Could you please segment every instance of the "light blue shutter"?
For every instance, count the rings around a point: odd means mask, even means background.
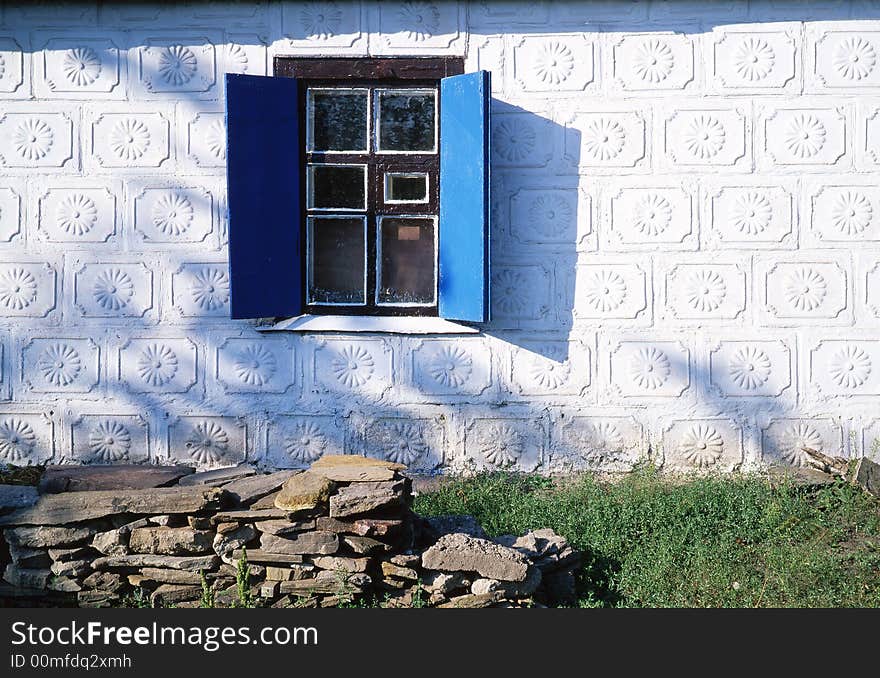
[[[300,181],[300,145],[297,79],[226,74],[227,176],[231,318],[250,318],[299,315],[302,311]]]
[[[489,173],[490,103],[491,91],[489,71],[478,72],[441,79],[440,95],[440,203],[439,226],[439,315],[447,319],[475,322],[488,322],[490,309],[489,286]]]

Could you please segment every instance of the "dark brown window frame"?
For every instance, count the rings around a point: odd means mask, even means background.
[[[377,305],[375,298],[377,270],[377,206],[382,204],[382,215],[435,215],[435,237],[439,239],[439,122],[441,114],[439,95],[440,79],[464,73],[464,60],[460,57],[307,57],[275,56],[273,67],[274,76],[299,78],[305,84],[300,89],[298,107],[300,114],[301,179],[302,267],[303,310],[306,314],[319,315],[406,316],[438,316],[438,305],[416,307],[404,306]],[[335,153],[331,155],[306,152],[306,94],[308,87],[326,87],[421,88],[437,90],[437,153],[393,155],[377,154],[371,148],[367,153],[351,154]],[[350,306],[323,306],[308,303],[307,250],[306,167],[309,162],[324,162],[329,160],[336,164],[368,164],[367,211],[367,274],[366,305]],[[406,172],[426,171],[429,175],[429,199],[427,203],[405,204],[384,204],[384,174],[386,170]]]

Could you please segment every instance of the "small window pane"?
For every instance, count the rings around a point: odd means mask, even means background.
[[[391,203],[424,203],[428,201],[428,175],[424,173],[385,173],[385,201]]]
[[[435,301],[435,227],[433,218],[385,217],[380,219],[380,254],[377,299],[377,304],[406,305],[432,305]]]
[[[435,104],[436,98],[434,92],[415,92],[379,91],[379,151],[415,152],[433,152],[435,148]]]
[[[366,167],[361,165],[308,165],[309,175],[308,180],[309,192],[308,209],[343,209],[366,210],[366,189],[365,185]]]
[[[311,89],[309,93],[310,137],[310,151],[368,151],[368,90],[317,90]]]
[[[324,304],[364,304],[366,300],[365,291],[365,219],[358,217],[345,218],[323,217],[310,217],[308,226],[309,250],[309,303]]]

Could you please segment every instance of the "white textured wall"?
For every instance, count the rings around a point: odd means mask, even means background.
[[[524,469],[576,466],[623,468],[648,450],[670,469],[704,462],[723,469],[780,459],[803,442],[836,455],[869,452],[880,431],[880,186],[880,2],[670,2],[441,3],[184,3],[171,10],[148,4],[5,3],[0,29],[0,457],[13,462],[103,461],[118,452],[131,461],[196,461],[202,466],[248,459],[272,466],[297,465],[313,453],[369,451],[423,466],[514,463]],[[274,54],[465,54],[468,69],[491,69],[494,89],[493,323],[478,337],[259,335],[248,322],[228,321],[222,72],[266,73]]]

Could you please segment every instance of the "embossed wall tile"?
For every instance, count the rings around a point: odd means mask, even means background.
[[[574,470],[591,470],[609,472],[631,471],[639,459],[645,452],[643,426],[632,416],[611,416],[606,412],[598,410],[594,412],[579,412],[573,415],[556,418],[550,432],[549,462],[555,467],[570,467]]]
[[[56,295],[58,284],[56,269],[50,264],[31,261],[0,261],[0,317],[14,317],[47,318],[56,308]]]
[[[0,185],[0,245],[11,242],[21,236],[23,222],[24,206],[20,186],[12,187],[7,185],[5,180],[4,185]]]
[[[808,218],[810,242],[819,247],[836,247],[843,243],[874,241],[880,240],[880,189],[874,184],[852,184],[836,178],[805,186],[805,214]]]
[[[604,168],[638,168],[647,163],[649,157],[648,136],[648,128],[645,115],[640,111],[607,111],[605,112],[575,112],[564,120],[566,127],[564,156],[569,163],[588,172]]]
[[[227,33],[228,42],[219,46],[221,64],[219,75],[221,80],[224,73],[235,73],[253,75],[272,75],[267,72],[267,49],[265,38],[259,35],[251,34],[243,34]]]
[[[511,46],[512,62],[512,78],[516,87],[524,93],[544,93],[548,92],[561,93],[582,93],[597,80],[594,55],[597,48],[594,39],[595,34],[575,33],[577,34],[532,34],[513,37]]]
[[[578,341],[567,342],[550,340],[546,341],[530,340],[519,344],[512,348],[508,377],[515,393],[526,396],[581,396],[591,384],[592,374],[592,353],[589,346]]]
[[[573,246],[582,249],[587,245],[587,239],[592,231],[592,198],[585,190],[574,188],[555,188],[519,187],[509,195],[509,224],[510,235],[515,242],[531,248],[536,245],[555,244]]]
[[[199,108],[187,105],[179,105],[177,111],[179,160],[191,171],[199,172],[204,171],[215,172],[226,168],[226,134],[225,115],[223,111]]]
[[[137,47],[129,51],[132,86],[132,95],[136,97],[177,97],[183,94],[188,98],[218,99],[218,45],[223,41],[220,33],[202,30],[196,33],[177,34],[165,33],[158,35],[132,35]]]
[[[784,341],[740,340],[722,340],[710,352],[710,373],[711,383],[721,395],[739,397],[778,397],[794,385],[792,374],[792,350]]]
[[[772,324],[790,325],[834,322],[839,323],[848,321],[852,314],[847,270],[848,266],[833,260],[809,259],[787,261],[774,258],[757,260],[755,266],[757,302],[763,321]]]
[[[748,25],[717,27],[708,37],[708,58],[713,87],[719,91],[732,93],[745,92],[779,94],[796,88],[799,83],[800,67],[800,24],[774,24],[772,28]]]
[[[643,266],[633,263],[608,263],[606,264],[584,264],[577,267],[573,309],[574,318],[591,321],[600,320],[606,321],[614,319],[650,321],[650,307],[649,300],[650,276]]]
[[[133,338],[119,342],[115,357],[115,376],[127,386],[128,390],[135,393],[182,393],[191,389],[197,383],[198,361],[196,345],[188,338],[156,337]]]
[[[155,245],[165,249],[169,245],[183,245],[191,243],[207,243],[210,249],[215,248],[211,236],[215,235],[217,183],[207,180],[185,184],[181,182],[144,184],[140,183],[129,185],[127,197],[130,211],[130,231],[132,238],[140,241],[147,246]]]
[[[228,416],[182,416],[168,428],[168,447],[171,462],[193,465],[200,469],[206,469],[234,465],[248,458],[247,428],[243,420]]]
[[[81,394],[93,392],[101,381],[101,348],[92,338],[53,337],[28,338],[21,348],[19,379],[23,388],[30,392],[39,393],[77,393]]]
[[[532,416],[526,418],[502,417],[478,417],[466,418],[464,429],[464,450],[466,463],[473,463],[477,469],[498,470],[535,471],[543,462],[545,435],[545,422]]]
[[[493,376],[491,352],[483,342],[464,339],[451,342],[446,339],[427,339],[417,342],[411,349],[412,387],[414,395],[451,397],[460,396],[478,396],[483,394],[492,386]]]
[[[501,113],[492,115],[492,162],[499,167],[537,168],[547,166],[554,155],[554,130],[551,123],[544,114],[524,113]]]
[[[866,310],[865,314],[859,316],[859,320],[864,323],[869,320],[876,322],[880,317],[880,256],[876,255],[867,255],[863,258],[861,268],[863,272],[862,277],[859,282],[859,296]]]
[[[285,38],[284,50],[312,55],[316,52],[366,54],[368,46],[368,34],[365,24],[366,8],[362,3],[327,0],[296,3],[283,3],[281,7],[282,15],[282,32]]]
[[[832,456],[843,456],[842,431],[832,420],[820,417],[788,418],[775,419],[762,429],[762,450],[765,464],[779,463],[797,466],[808,466],[808,458],[801,448],[808,447]]]
[[[703,264],[697,263],[680,263],[674,265],[665,272],[664,285],[666,312],[668,318],[679,320],[733,320],[741,317],[746,308],[746,292],[747,288],[746,273],[742,266],[736,264],[718,263]]]
[[[439,417],[413,416],[385,416],[367,414],[359,418],[357,439],[353,444],[353,453],[404,464],[410,468],[420,470],[433,470],[440,466],[446,458],[447,438],[446,429]],[[430,410],[423,413],[430,414]]]
[[[880,108],[877,104],[877,100],[862,96],[859,100],[855,116],[856,124],[855,142],[856,146],[856,158],[860,167],[871,169],[875,168],[880,162]]]
[[[104,106],[87,109],[86,116],[86,145],[89,155],[86,159],[86,165],[97,170],[105,169],[115,171],[127,169],[158,168],[170,163],[173,157],[172,152],[170,121],[172,117],[169,111],[141,106],[112,108]]]
[[[276,468],[306,468],[323,455],[341,455],[347,452],[345,423],[341,417],[329,415],[296,415],[294,416],[272,416],[267,431],[266,439],[267,451],[267,463]]]
[[[480,70],[487,70],[491,72],[491,85],[493,93],[500,93],[504,90],[507,77],[507,72],[508,59],[505,45],[506,39],[504,35],[486,35],[470,34],[468,49],[465,58],[465,72],[474,72]]]
[[[880,395],[880,341],[853,338],[822,340],[810,347],[808,373],[810,396],[815,397],[838,396],[844,397]]]
[[[370,31],[370,54],[463,54],[466,46],[466,6],[457,0],[396,0],[388,3],[372,3],[365,6],[368,16]]]
[[[707,228],[704,232],[707,242],[719,247],[730,245],[749,248],[791,248],[796,245],[795,232],[794,187],[783,183],[777,178],[758,179],[738,181],[720,180],[716,183],[705,185],[704,198],[704,222]]]
[[[66,180],[52,177],[33,184],[32,197],[33,221],[35,225],[37,238],[46,242],[63,244],[65,248],[93,247],[97,244],[114,244],[120,232],[118,212],[122,204],[120,186],[115,182],[99,182],[78,180]]]
[[[815,23],[807,25],[808,60],[807,65],[809,75],[807,85],[808,91],[822,91],[847,89],[853,91],[873,87],[880,87],[880,65],[877,60],[880,49],[880,32],[867,30],[865,24],[860,24],[858,30],[838,30],[834,24],[820,24]]]
[[[672,341],[626,341],[612,343],[604,354],[600,348],[599,357],[607,360],[610,383],[624,397],[655,398],[667,398],[681,396],[690,386],[690,369],[691,361],[690,350],[680,342]]]
[[[78,145],[75,141],[74,121],[69,113],[57,112],[37,106],[30,106],[26,112],[12,111],[0,111],[0,166],[11,169],[32,171],[36,169],[50,168],[55,169],[76,169]]]
[[[125,54],[114,39],[103,36],[98,32],[90,32],[86,34],[78,33],[75,38],[66,36],[60,37],[58,33],[40,33],[34,39],[40,42],[39,58],[36,64],[35,92],[39,98],[84,99],[120,99],[125,97],[125,84],[123,80],[126,70],[122,64]]]
[[[798,165],[813,166],[833,166],[849,161],[848,150],[847,112],[845,108],[777,108],[769,107],[761,113],[759,138],[757,142],[762,167],[781,167]]]
[[[0,33],[0,99],[11,99],[26,98],[30,96],[30,66],[29,62],[30,56],[26,54],[22,47],[19,36],[7,36]]]
[[[695,74],[694,61],[694,43],[687,35],[670,33],[653,32],[642,34],[622,34],[613,38],[611,44],[611,67],[613,71],[613,83],[615,87],[623,90],[644,93],[652,91],[682,90],[694,81]]]
[[[154,294],[154,272],[144,261],[112,261],[104,260],[86,262],[72,261],[68,264],[72,270],[73,280],[72,304],[75,312],[84,317],[105,318],[142,318],[155,309]]]
[[[216,350],[214,365],[215,377],[226,393],[284,393],[296,380],[295,368],[296,364],[294,349],[284,336],[266,337],[260,336],[255,338],[234,337],[228,338],[221,343]]]
[[[171,295],[173,310],[178,314],[185,317],[214,318],[229,319],[230,282],[228,268],[228,264],[211,262],[197,263],[186,262],[180,265],[171,275]]]
[[[683,168],[713,166],[736,168],[750,163],[750,147],[751,123],[746,113],[738,108],[725,109],[678,109],[667,114],[663,122],[664,130],[663,144],[665,161],[672,166]]]
[[[4,409],[0,412],[0,462],[22,466],[42,464],[52,459],[55,449],[55,425],[51,418],[44,413],[11,411]]]
[[[150,432],[148,422],[139,414],[104,413],[98,414],[80,414],[69,423],[69,449],[71,461],[88,464],[108,464],[147,463],[151,460],[150,447]]]
[[[553,278],[551,270],[542,265],[528,265],[512,262],[493,262],[491,281],[492,325],[498,327],[532,327],[550,323],[552,319]]]
[[[644,249],[655,250],[659,245],[671,249],[697,249],[696,211],[694,199],[690,189],[684,186],[661,186],[656,187],[630,186],[612,187],[606,192],[604,229],[602,242],[611,249]]]
[[[739,468],[743,460],[742,433],[731,420],[719,419],[699,419],[674,421],[663,433],[664,467],[680,471],[731,471]]]
[[[380,398],[392,387],[395,362],[391,345],[383,339],[322,339],[317,341],[313,351],[312,374],[316,388],[321,391]]]

